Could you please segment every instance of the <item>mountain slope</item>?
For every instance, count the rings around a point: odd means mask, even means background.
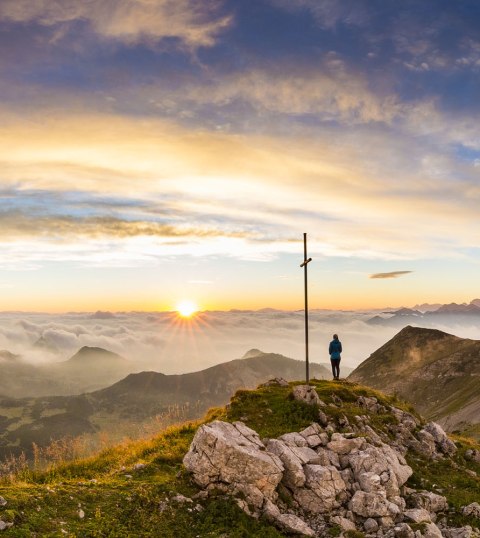
[[[43,447],[53,439],[67,436],[75,437],[84,433],[105,432],[118,438],[132,436],[145,425],[157,420],[163,425],[181,420],[198,419],[209,407],[224,405],[238,388],[251,388],[274,377],[293,379],[301,378],[304,374],[304,363],[276,354],[263,353],[247,359],[239,359],[217,365],[202,371],[178,375],[167,375],[155,372],[144,372],[129,375],[108,388],[82,395],[16,399],[12,398],[0,398],[0,424],[3,428],[0,432],[0,456],[24,451],[30,454],[33,442]],[[318,378],[330,375],[325,368],[311,363],[311,375]],[[82,366],[84,362],[77,356],[74,360]],[[119,360],[118,355],[111,358],[116,365]],[[81,353],[90,356],[88,348]]]
[[[473,424],[480,423],[480,341],[464,339],[433,329],[416,328],[407,326],[388,342],[376,351],[351,374],[348,379],[391,393],[397,393],[403,398],[411,402],[426,416],[437,420],[450,430],[466,427],[468,423]]]

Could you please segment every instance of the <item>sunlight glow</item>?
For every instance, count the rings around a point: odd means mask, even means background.
[[[176,309],[177,311],[182,317],[187,318],[191,317],[194,313],[198,311],[198,307],[194,302],[187,300],[183,301],[182,301],[177,305]]]

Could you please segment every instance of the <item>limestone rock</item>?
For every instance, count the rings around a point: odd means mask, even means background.
[[[376,533],[378,530],[379,526],[376,520],[372,518],[367,518],[363,524],[364,530],[368,533]]]
[[[434,523],[427,523],[425,527],[425,531],[422,534],[423,538],[443,538],[440,530],[436,524]]]
[[[472,527],[467,525],[463,527],[458,528],[454,528],[442,529],[442,533],[445,538],[475,538],[480,536],[480,532],[472,530]]]
[[[399,487],[404,484],[414,471],[405,463],[404,457],[386,444],[382,444],[379,448],[370,445],[364,450],[351,454],[350,459],[350,464],[356,479],[359,480],[361,473],[373,473],[380,476],[383,488],[388,496],[399,496]]]
[[[400,523],[394,527],[394,534],[395,538],[414,538],[415,534],[411,527],[408,524],[404,523]]]
[[[187,470],[191,471],[194,479],[197,484],[204,487],[222,484],[233,492],[239,491],[244,493],[248,502],[258,507],[262,506],[265,498],[272,500],[277,496],[275,490],[283,475],[284,467],[278,456],[259,449],[265,447],[258,438],[258,434],[240,422],[232,424],[220,421],[215,421],[208,424],[203,425],[197,430],[188,452],[185,456],[183,462]]]
[[[454,454],[457,450],[455,444],[448,437],[442,427],[438,424],[434,422],[430,422],[425,425],[424,430],[430,433],[433,437],[440,450],[444,453],[450,455]]]
[[[314,531],[300,518],[293,514],[282,514],[276,505],[270,501],[267,501],[265,505],[263,513],[268,520],[278,525],[283,530],[289,533],[303,535],[301,536],[315,537],[316,535]]]
[[[400,510],[397,505],[387,500],[385,496],[377,493],[369,493],[362,491],[356,491],[349,504],[349,508],[356,514],[368,518],[379,517],[388,516],[386,517],[394,516],[394,517],[400,514]]]
[[[373,397],[369,397],[361,396],[357,399],[357,406],[362,407],[368,411],[372,413],[378,413],[382,407],[384,410],[384,407],[379,404],[377,398]]]
[[[293,388],[292,392],[294,400],[302,401],[308,404],[313,405],[325,406],[325,403],[321,401],[316,391],[313,386],[307,385],[298,385]]]
[[[467,449],[465,453],[465,459],[469,461],[474,461],[478,463],[480,463],[480,451],[475,449]]]
[[[411,502],[414,507],[419,508],[423,508],[428,511],[433,513],[445,511],[448,509],[448,505],[446,497],[431,492],[425,491],[420,492],[415,492],[409,496]]]
[[[301,435],[297,432],[293,432],[282,435],[278,439],[284,442],[288,446],[307,447],[308,445],[307,440]]]
[[[480,519],[480,504],[476,502],[474,502],[462,508],[462,511],[463,515],[468,516],[472,516]]]
[[[308,427],[300,432],[299,432],[302,437],[307,441],[307,445],[311,448],[315,448],[324,444],[325,444],[325,441],[328,442],[328,436],[322,429],[318,424],[314,423]]]
[[[339,526],[342,530],[343,531],[348,531],[350,530],[355,531],[356,527],[354,523],[348,519],[344,517],[340,516],[336,516],[332,518],[331,517],[331,522]]]
[[[289,383],[283,378],[279,377],[276,377],[260,385],[262,387],[275,386],[288,387]]]
[[[267,444],[266,447],[269,452],[278,456],[284,465],[285,471],[283,475],[283,483],[290,488],[300,487],[304,485],[306,480],[305,474],[302,467],[303,461],[293,452],[293,448],[299,448],[297,447],[290,447],[280,440],[274,439],[270,439]],[[315,457],[316,453],[312,451]]]
[[[404,512],[404,517],[409,520],[415,523],[432,522],[431,516],[429,512],[422,508],[417,508],[413,509],[409,509]]]
[[[306,464],[304,468],[306,479],[305,487],[294,490],[293,495],[295,499],[304,510],[311,513],[329,513],[331,510],[340,506],[339,495],[345,492],[346,485],[337,469],[332,466],[326,466]]]
[[[350,453],[354,449],[358,450],[362,448],[365,444],[365,438],[353,438],[349,439],[345,438],[342,434],[338,433],[334,433],[332,436],[331,441],[327,444],[327,448],[332,451],[338,454],[346,454]]]

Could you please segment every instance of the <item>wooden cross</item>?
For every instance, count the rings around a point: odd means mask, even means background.
[[[309,351],[308,328],[308,297],[307,274],[307,267],[308,263],[312,261],[312,258],[307,258],[307,233],[304,233],[304,262],[299,266],[304,268],[304,284],[305,306],[305,338],[306,360],[306,383],[309,384]]]

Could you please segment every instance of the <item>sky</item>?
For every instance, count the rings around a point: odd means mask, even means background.
[[[257,309],[265,307],[294,310],[303,308],[303,233],[308,232],[310,304],[313,308],[345,310],[434,303],[467,302],[479,295],[480,219],[480,4],[475,0],[273,0],[0,0],[0,310],[56,312],[110,310],[115,311],[174,310],[180,300],[194,300],[202,310]]]

